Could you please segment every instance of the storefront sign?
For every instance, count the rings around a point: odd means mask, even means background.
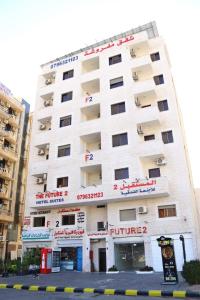
[[[178,278],[176,266],[174,250],[173,241],[172,239],[167,237],[161,236],[161,237],[157,239],[158,243],[158,244],[161,248],[162,262],[163,264],[164,280],[167,283],[176,283],[178,282]]]
[[[73,230],[67,229],[59,229],[54,231],[54,238],[57,239],[79,239],[83,237],[84,233],[84,229],[71,229]]]
[[[25,241],[34,241],[47,240],[51,240],[51,238],[50,231],[48,230],[42,229],[44,230],[23,230],[22,233],[22,240]]]
[[[31,224],[31,220],[30,216],[25,216],[23,220],[23,225],[27,225],[27,226]]]
[[[103,51],[113,47],[120,46],[123,44],[128,42],[134,40],[134,38],[131,34],[130,36],[128,36],[124,38],[119,39],[117,42],[113,42],[109,43],[105,46],[98,48],[92,48],[89,50],[85,51],[84,56],[87,56],[92,54],[101,53]]]
[[[77,200],[91,199],[98,198],[102,198],[104,196],[103,192],[98,192],[96,193],[81,194],[78,194],[77,196]]]
[[[126,196],[132,194],[141,194],[150,193],[156,191],[156,180],[142,179],[143,180],[138,179],[135,181],[133,181],[129,183],[123,183],[122,185],[114,184],[113,189],[120,192],[120,194]]]
[[[52,69],[63,65],[74,61],[78,60],[78,56],[72,56],[74,57],[69,57],[65,59],[64,59],[57,62],[53,62],[55,63],[51,64],[50,68]]]
[[[108,234],[112,236],[129,236],[138,235],[147,234],[147,227],[145,226],[140,227],[140,226],[138,227],[125,227],[113,228],[109,229]]]
[[[96,232],[89,232],[88,231],[87,236],[91,238],[105,237],[109,234],[108,233],[107,231],[98,231]]]
[[[51,205],[62,204],[67,200],[66,198],[68,195],[68,191],[56,191],[54,192],[50,192],[40,193],[36,194],[36,205],[40,206],[41,205]]]
[[[62,208],[58,210],[58,213],[71,212],[75,212],[80,211],[80,208]]]
[[[78,212],[77,215],[77,223],[84,223],[85,219],[85,213],[83,212]]]
[[[34,215],[47,214],[51,213],[51,210],[41,210],[43,211],[38,211],[30,212],[30,215]]]

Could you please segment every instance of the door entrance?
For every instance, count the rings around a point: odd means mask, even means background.
[[[106,272],[106,248],[99,248],[99,272]]]
[[[119,271],[128,271],[137,270],[145,266],[145,264],[144,243],[128,243],[124,244],[115,244],[115,262],[117,267]]]

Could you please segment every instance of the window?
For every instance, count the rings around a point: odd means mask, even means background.
[[[65,80],[73,77],[74,75],[74,70],[70,70],[63,73],[63,80]]]
[[[120,210],[120,221],[132,221],[136,220],[136,209],[128,209],[124,210]]]
[[[152,168],[154,169],[150,169],[148,170],[149,174],[149,178],[153,178],[160,177],[161,176],[160,172],[160,168]]]
[[[75,214],[71,214],[73,215],[63,215],[62,218],[62,225],[75,225]]]
[[[33,227],[44,227],[45,225],[45,217],[34,217],[33,222]]]
[[[4,224],[0,223],[0,236],[4,235],[3,234],[4,228]]]
[[[58,149],[58,157],[69,156],[70,156],[70,147],[71,149],[70,145],[62,145],[64,146],[59,146]]]
[[[111,79],[110,82],[110,89],[112,89],[118,87],[123,86],[123,77],[117,77],[119,78]]]
[[[163,101],[159,101],[157,102],[159,111],[162,112],[163,111],[167,111],[168,109],[168,101],[166,100],[161,100]]]
[[[106,227],[105,229],[104,222],[97,222],[97,231],[105,231]]]
[[[155,84],[156,85],[164,84],[164,78],[162,74],[160,75],[158,75],[153,77]]]
[[[125,102],[120,102],[122,103],[119,103],[111,105],[111,115],[113,115],[125,112]]]
[[[123,168],[119,169],[116,169],[115,172],[115,180],[125,179],[129,178],[129,169],[127,168]]]
[[[73,92],[71,91],[66,93],[65,93],[61,95],[61,102],[64,102],[72,100],[73,94]]]
[[[61,117],[60,120],[60,127],[70,126],[71,125],[71,121],[72,117],[70,114],[69,116]]]
[[[113,56],[109,58],[109,65],[114,65],[112,64],[120,63],[122,61],[121,56],[121,54],[120,54]]]
[[[155,139],[155,135],[153,134],[151,135],[144,136],[144,141],[148,141],[153,140]]]
[[[174,217],[177,215],[176,212],[176,205],[166,205],[164,206],[159,206],[158,208],[158,212],[159,218]]]
[[[123,133],[121,134],[113,135],[112,138],[112,146],[115,147],[121,146],[123,145],[127,145],[128,143],[128,138],[127,133]]]
[[[173,143],[174,142],[173,138],[173,134],[172,131],[165,131],[167,132],[162,132],[162,139],[164,144]]]
[[[57,188],[68,187],[68,177],[60,177],[62,178],[57,178]]]
[[[159,52],[155,52],[157,53],[153,53],[150,55],[152,62],[159,60],[160,60],[160,56]]]

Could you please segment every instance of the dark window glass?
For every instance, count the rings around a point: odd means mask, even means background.
[[[104,222],[97,222],[97,231],[105,231],[105,229]]]
[[[164,144],[173,143],[174,142],[173,138],[173,134],[172,131],[165,131],[167,132],[162,132],[162,139]]]
[[[71,215],[66,215],[62,216],[62,225],[74,225],[75,223],[75,214]]]
[[[60,127],[70,126],[71,125],[71,121],[72,117],[70,114],[69,116],[61,117],[60,120]]]
[[[153,134],[154,135],[150,135],[144,136],[144,141],[148,141],[153,140],[155,139],[155,135]]]
[[[122,103],[119,103],[111,105],[111,115],[113,115],[125,112],[125,102],[120,102]]]
[[[167,100],[164,100],[156,102],[158,103],[158,108],[160,112],[165,111],[169,110],[168,109],[168,101]]]
[[[68,177],[60,177],[62,178],[57,178],[57,188],[68,187]]]
[[[164,83],[164,78],[162,74],[160,75],[158,75],[153,77],[154,79],[155,85],[165,84]]]
[[[74,75],[74,70],[70,70],[63,73],[63,80],[65,80],[73,77]]]
[[[62,145],[64,146],[59,146],[58,149],[58,157],[69,156],[70,154],[70,145]]]
[[[125,179],[129,178],[129,169],[127,168],[123,168],[119,169],[116,169],[115,172],[115,180]]]
[[[120,63],[122,61],[121,56],[121,54],[120,54],[113,56],[109,58],[109,65],[114,65],[112,64]]]
[[[44,227],[45,225],[45,217],[34,217],[33,222],[33,227]]]
[[[73,94],[73,92],[71,91],[66,93],[65,93],[61,95],[61,102],[64,102],[72,100]]]
[[[149,171],[149,178],[153,178],[160,177],[161,176],[160,172],[160,168],[155,168],[147,170]]]
[[[128,209],[124,210],[120,210],[120,221],[131,221],[136,220],[136,209]]]
[[[155,52],[157,53],[153,53],[150,55],[152,62],[160,60],[160,56],[159,52]]]
[[[165,206],[159,206],[158,209],[159,218],[174,217],[176,216],[176,205],[167,205]]]
[[[123,77],[120,77],[110,80],[110,89],[112,89],[118,87],[123,86]]]
[[[128,143],[128,138],[127,133],[123,133],[121,134],[113,135],[112,138],[112,146],[115,147],[121,146],[123,145],[127,145]]]

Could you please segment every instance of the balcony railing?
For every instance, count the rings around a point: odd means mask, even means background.
[[[10,141],[14,143],[16,142],[16,133],[14,131],[10,130],[6,130],[6,127],[4,126],[0,126],[0,134],[4,137],[5,137]]]
[[[16,150],[10,147],[7,147],[2,144],[0,144],[0,154],[7,159],[9,159],[13,161],[16,161],[17,159],[17,155]]]
[[[10,169],[5,167],[6,168],[0,168],[0,177],[6,179],[11,179],[12,176],[10,172]]]
[[[0,186],[0,198],[2,198],[7,199],[8,197],[8,191],[6,187],[2,186],[1,188]]]

